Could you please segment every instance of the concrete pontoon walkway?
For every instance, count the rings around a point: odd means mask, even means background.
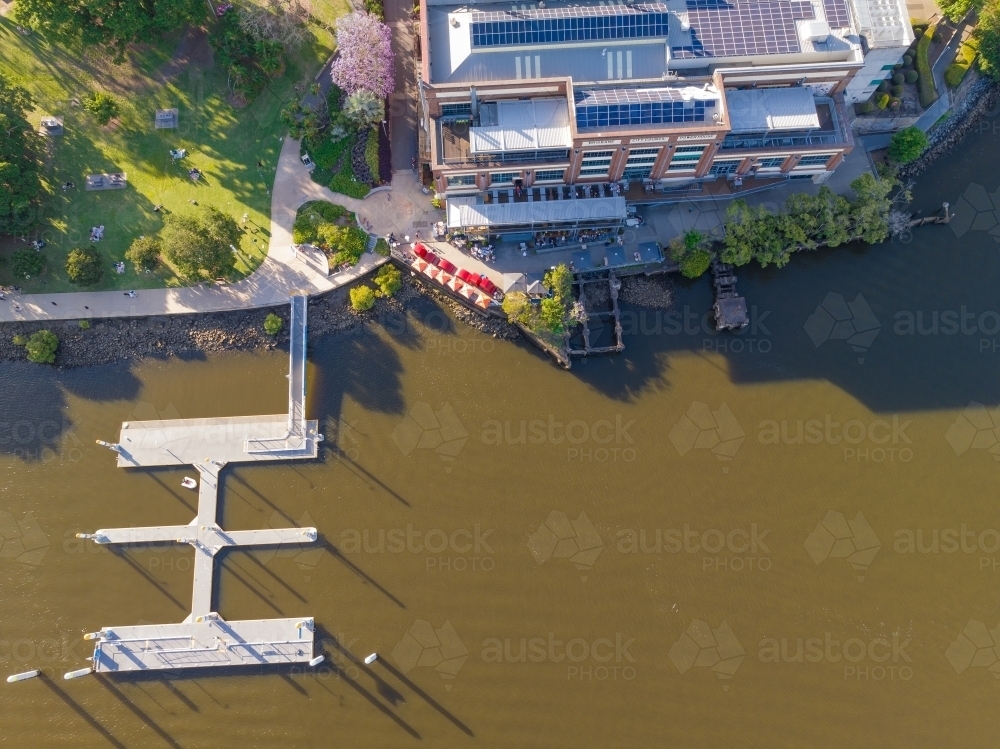
[[[129,422],[123,424],[119,442],[111,446],[117,453],[120,468],[192,464],[200,476],[197,515],[188,525],[106,529],[83,535],[99,544],[144,544],[171,542],[192,546],[195,556],[191,614],[182,623],[105,628],[89,637],[97,640],[92,669],[101,673],[175,668],[295,663],[313,660],[313,619],[226,621],[213,612],[214,561],[217,554],[229,548],[314,543],[317,539],[316,528],[298,528],[225,531],[218,523],[219,471],[230,462],[315,458],[322,436],[317,433],[318,423],[305,419],[306,385],[307,296],[292,298],[288,414],[268,416]]]

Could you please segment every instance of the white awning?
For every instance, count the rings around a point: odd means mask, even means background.
[[[472,204],[469,198],[447,199],[448,228],[460,228],[487,227],[495,228],[536,225],[546,223],[574,223],[580,221],[624,221],[626,214],[625,198],[620,197],[508,203]]]
[[[728,112],[731,123],[731,133],[750,133],[786,130],[802,130],[819,128],[820,124],[812,91],[804,87],[778,88],[742,90],[726,90]]]
[[[483,153],[560,148],[569,148],[572,144],[566,99],[538,99],[526,101],[515,100],[511,101],[504,100],[497,102],[497,125],[470,128],[470,149],[472,153]]]

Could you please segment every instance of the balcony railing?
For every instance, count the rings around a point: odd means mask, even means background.
[[[834,132],[827,131],[814,133],[750,136],[737,136],[729,135],[721,143],[721,150],[750,149],[766,149],[837,144],[846,144],[846,139]]]

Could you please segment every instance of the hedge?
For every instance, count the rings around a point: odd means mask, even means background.
[[[917,82],[920,102],[923,107],[928,107],[936,100],[937,95],[929,62],[928,55],[929,48],[937,26],[932,24],[920,38],[917,44],[915,64],[919,77]]]

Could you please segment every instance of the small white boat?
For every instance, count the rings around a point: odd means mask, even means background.
[[[188,477],[184,477],[181,483],[182,487],[189,489],[196,489],[198,486],[198,482],[194,478]]]

